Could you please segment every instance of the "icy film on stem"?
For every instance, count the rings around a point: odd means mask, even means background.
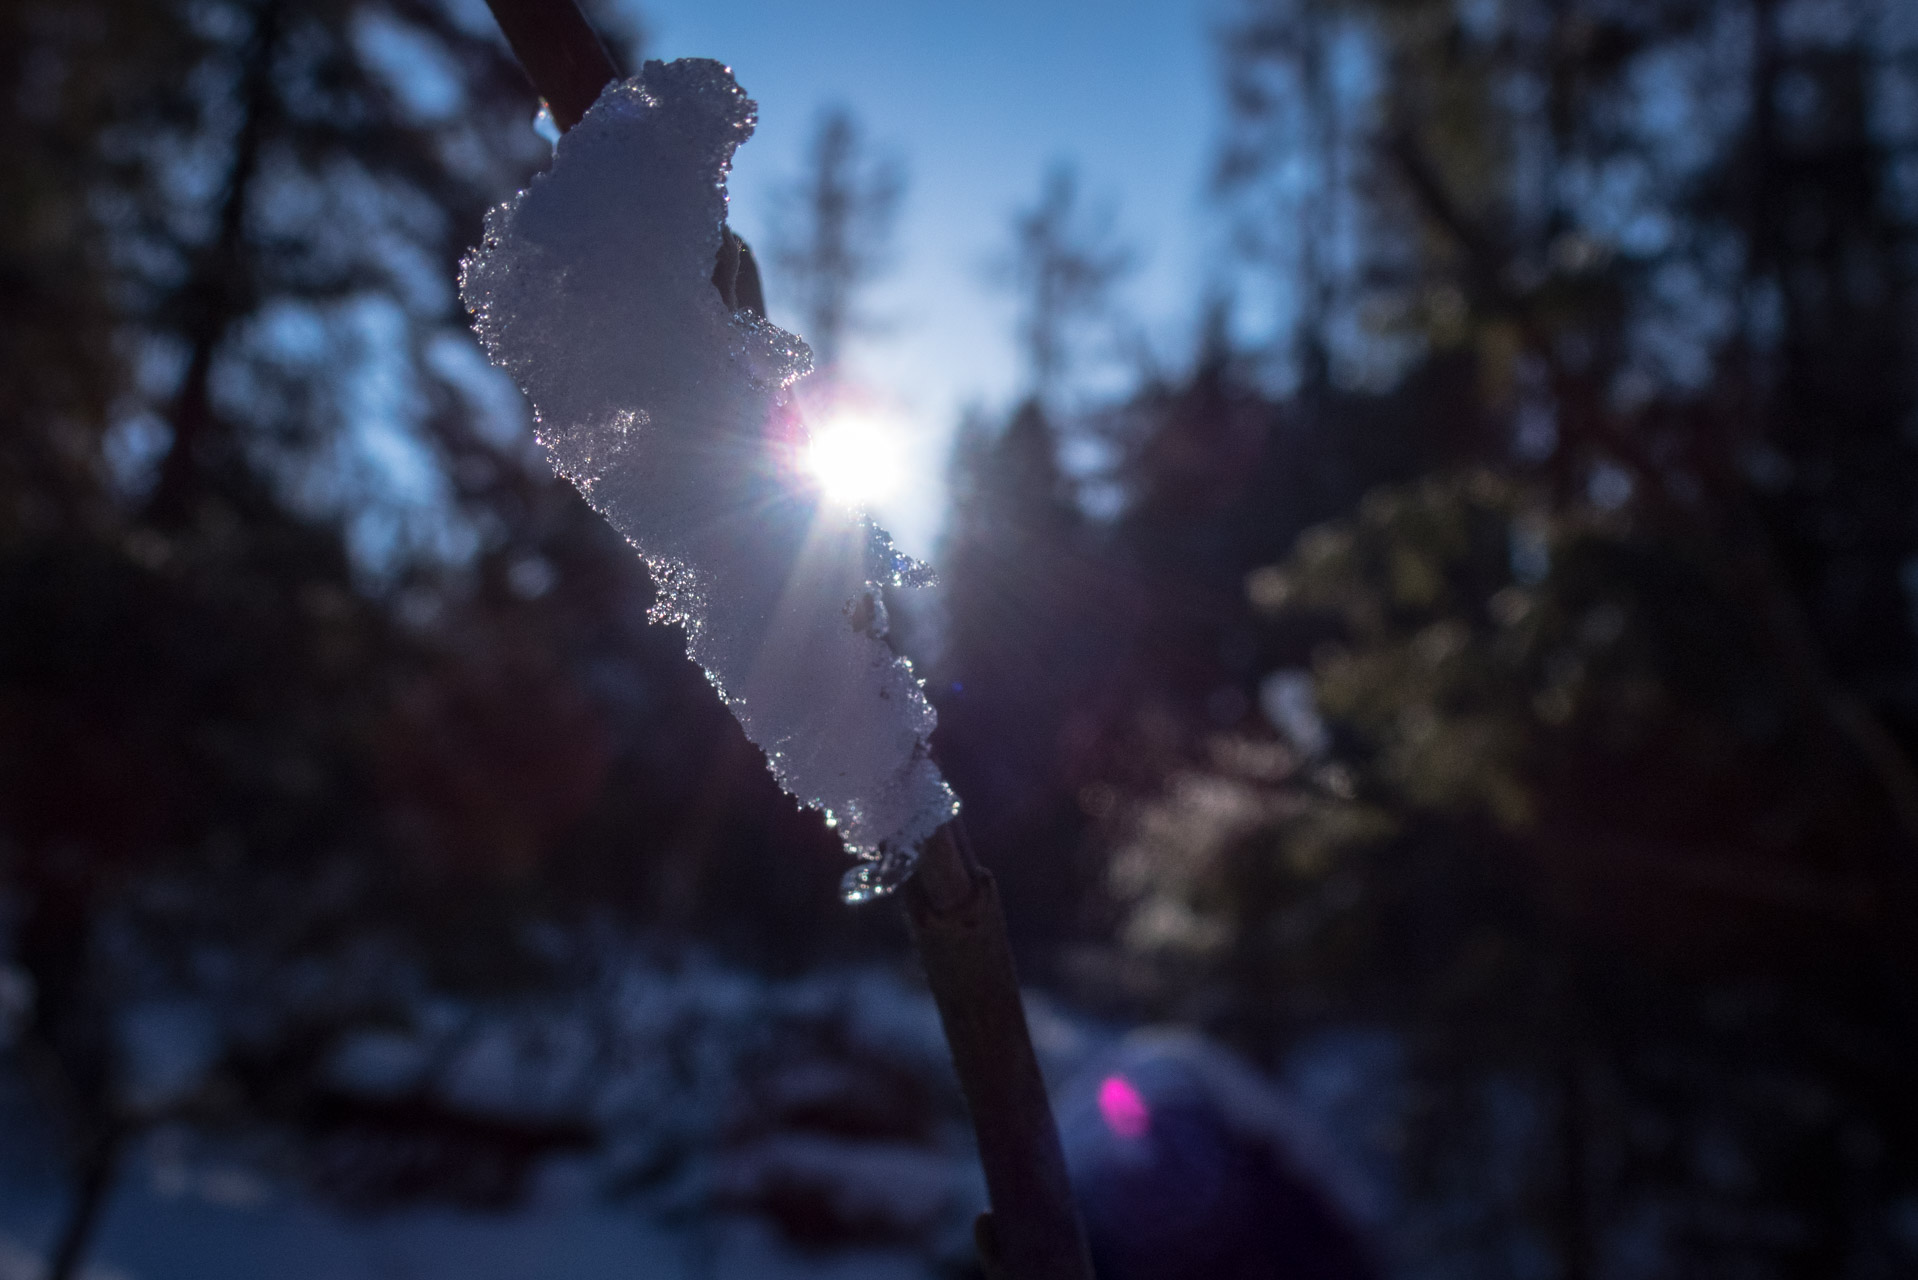
[[[753,130],[757,110],[719,62],[648,62],[639,77],[609,86],[581,122],[560,140],[552,168],[488,218],[484,244],[465,261],[461,290],[492,361],[509,371],[533,402],[539,438],[557,469],[639,550],[659,588],[654,617],[683,626],[689,654],[702,666],[787,791],[825,813],[859,863],[846,875],[845,894],[854,902],[885,893],[905,879],[920,843],[956,813],[957,801],[927,753],[935,716],[910,668],[886,643],[883,585],[924,585],[931,576],[865,517],[824,499],[801,464],[806,432],[788,408],[790,385],[810,370],[811,354],[802,340],[747,312],[730,313],[710,280],[726,211],[726,179],[734,150]]]

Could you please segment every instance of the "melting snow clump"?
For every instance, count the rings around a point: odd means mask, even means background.
[[[935,716],[909,664],[887,645],[883,587],[923,585],[931,575],[866,518],[824,501],[801,464],[806,432],[789,408],[789,386],[810,370],[811,353],[800,339],[749,313],[729,311],[710,280],[721,239],[732,153],[753,131],[757,109],[717,61],[648,62],[638,78],[609,86],[581,123],[559,140],[552,168],[488,218],[484,242],[464,263],[462,292],[490,358],[513,375],[534,404],[539,438],[555,465],[646,559],[658,588],[655,617],[684,627],[688,647],[788,791],[825,814],[859,862],[845,880],[849,901],[879,896],[903,882],[920,844],[957,812],[957,801],[927,753]]]

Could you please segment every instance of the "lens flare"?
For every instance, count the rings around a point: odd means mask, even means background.
[[[1136,1087],[1121,1075],[1113,1075],[1104,1079],[1100,1086],[1097,1101],[1102,1118],[1111,1132],[1120,1138],[1135,1139],[1144,1135],[1150,1127],[1150,1109]]]
[[[907,469],[900,431],[871,416],[847,413],[830,417],[815,428],[805,454],[805,466],[828,497],[847,506],[862,507],[896,496],[904,484]]]

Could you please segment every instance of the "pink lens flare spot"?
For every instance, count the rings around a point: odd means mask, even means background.
[[[1098,1095],[1098,1106],[1104,1121],[1113,1134],[1121,1138],[1135,1139],[1144,1135],[1150,1126],[1150,1109],[1138,1090],[1122,1076],[1116,1074],[1106,1078],[1101,1084]]]

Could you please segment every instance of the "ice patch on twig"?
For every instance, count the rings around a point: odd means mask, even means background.
[[[806,432],[791,411],[789,389],[812,365],[806,343],[761,318],[728,310],[710,280],[726,211],[726,179],[734,149],[752,133],[757,111],[722,64],[704,60],[647,63],[639,77],[609,86],[582,122],[560,140],[552,169],[488,218],[484,244],[465,261],[461,289],[490,357],[517,380],[535,406],[538,436],[558,470],[638,549],[660,587],[655,617],[683,626],[688,646],[787,791],[823,812],[860,863],[846,877],[849,901],[879,896],[904,881],[920,843],[957,812],[957,801],[927,753],[935,715],[910,667],[887,646],[883,587],[924,585],[931,575],[864,517],[823,501],[800,462]]]

